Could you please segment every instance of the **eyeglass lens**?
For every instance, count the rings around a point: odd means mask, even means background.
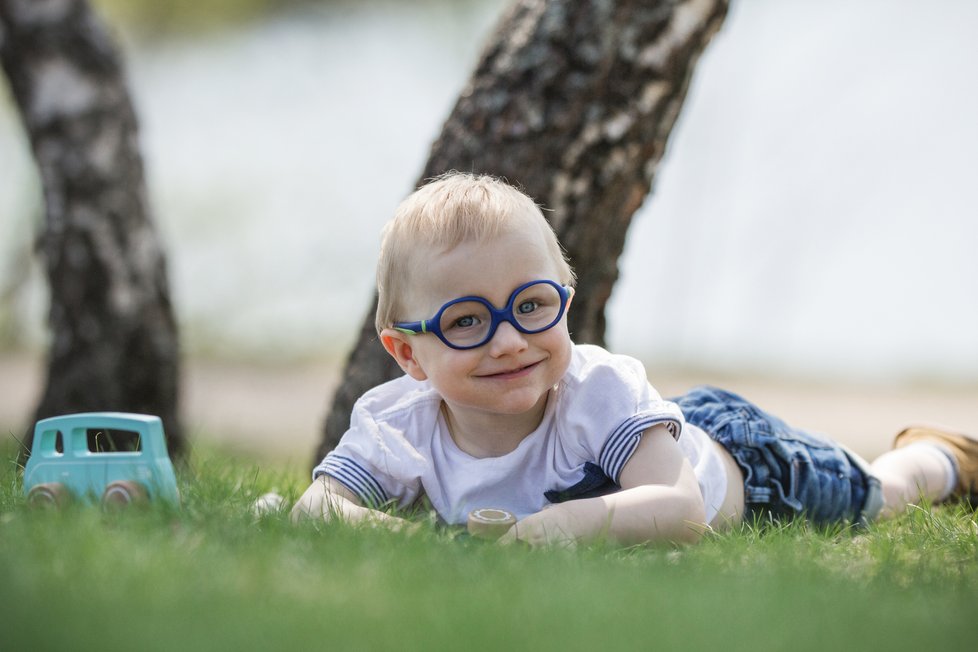
[[[477,301],[465,301],[449,305],[442,313],[439,320],[439,327],[444,337],[453,344],[459,346],[470,346],[477,345],[487,340],[492,324],[492,316],[487,305]],[[537,283],[522,290],[512,301],[512,317],[525,331],[534,332],[544,330],[552,326],[560,318],[561,296],[557,289],[548,283]]]

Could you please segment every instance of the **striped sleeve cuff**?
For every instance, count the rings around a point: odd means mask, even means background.
[[[614,431],[605,444],[599,459],[599,464],[605,474],[619,485],[619,477],[623,468],[639,444],[643,432],[654,425],[664,424],[675,439],[679,438],[682,426],[680,422],[659,413],[654,415],[636,415],[625,421]]]
[[[313,475],[314,479],[324,474],[335,478],[355,494],[366,507],[379,508],[390,501],[390,497],[383,487],[368,470],[355,460],[346,456],[330,453],[314,471]]]

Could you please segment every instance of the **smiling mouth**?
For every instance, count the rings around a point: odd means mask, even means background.
[[[520,377],[527,374],[543,361],[537,361],[525,366],[509,370],[480,376],[481,378],[492,379],[502,379]]]

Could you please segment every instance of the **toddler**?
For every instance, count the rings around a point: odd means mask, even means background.
[[[663,400],[648,382],[645,369],[637,360],[571,341],[566,318],[574,299],[574,276],[554,233],[535,202],[515,188],[492,177],[450,172],[409,195],[385,229],[377,273],[379,301],[375,324],[382,344],[405,374],[366,392],[354,407],[349,430],[313,472],[313,482],[293,507],[293,517],[338,518],[402,527],[405,521],[380,509],[428,504],[446,524],[464,524],[472,509],[490,507],[511,511],[518,519],[501,540],[544,544],[586,541],[604,537],[625,544],[653,541],[694,542],[708,529],[722,530],[756,514],[805,517],[819,523],[868,521],[901,512],[910,503],[966,496],[978,487],[978,441],[929,428],[912,428],[898,435],[895,448],[870,465],[838,443],[794,428],[730,392],[702,386],[675,400]]]

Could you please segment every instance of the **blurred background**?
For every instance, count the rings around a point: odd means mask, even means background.
[[[826,0],[733,0],[728,19],[700,62],[652,194],[632,225],[609,313],[608,348],[641,358],[663,395],[708,381],[741,391],[791,420],[836,435],[871,457],[908,420],[937,421],[978,432],[978,119],[978,4],[968,0]],[[183,402],[190,434],[303,465],[308,462],[342,364],[370,301],[379,229],[412,186],[442,125],[504,6],[504,0],[327,1],[215,0],[208,2],[95,1],[121,41],[138,114],[153,212],[165,242],[185,356]],[[32,247],[43,218],[39,184],[24,134],[5,83],[0,91],[0,428],[13,435],[26,426],[44,377],[46,287]]]

